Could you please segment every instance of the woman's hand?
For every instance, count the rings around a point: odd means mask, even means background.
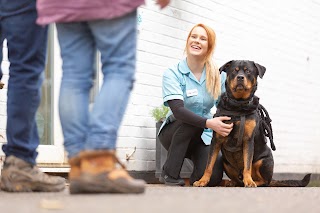
[[[227,124],[222,121],[229,120],[232,118],[226,116],[222,116],[220,117],[216,117],[211,119],[207,119],[206,123],[206,127],[211,129],[217,133],[225,137],[229,135],[232,130],[233,126],[233,123]]]
[[[167,6],[170,2],[170,0],[157,0],[156,2],[160,7],[162,9]]]

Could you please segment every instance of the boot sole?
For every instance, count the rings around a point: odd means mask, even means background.
[[[76,180],[74,180],[70,181],[70,194],[80,194],[101,193],[114,193],[133,194],[137,194],[142,193],[146,190],[145,189],[144,185],[138,186],[131,186],[107,179],[106,180],[106,175],[102,175],[103,179],[94,177],[82,177]]]
[[[65,188],[65,184],[49,185],[39,183],[35,183],[17,182],[11,183],[7,181],[3,181],[3,179],[1,185],[1,190],[9,192],[59,192],[64,190]]]
[[[56,179],[56,181],[46,182],[45,181],[41,182],[37,181],[39,179],[35,178],[33,180],[33,175],[29,171],[29,173],[22,170],[17,167],[18,168],[13,168],[3,169],[1,173],[1,182],[0,186],[1,190],[9,192],[56,192],[63,191],[65,188],[65,179],[61,178],[60,179]]]

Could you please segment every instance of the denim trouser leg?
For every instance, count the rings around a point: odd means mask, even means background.
[[[100,21],[90,22],[90,27],[95,38],[97,47],[101,53],[102,71],[104,75],[103,83],[100,92],[97,96],[95,101],[90,119],[90,130],[87,138],[86,149],[114,149],[116,145],[117,133],[127,106],[129,96],[133,86],[135,69],[136,51],[136,11],[122,18],[106,22],[104,21]]]
[[[8,143],[2,147],[6,156],[13,155],[33,164],[35,164],[37,154],[36,150],[39,144],[39,141],[35,117],[36,112],[40,103],[40,91],[43,78],[43,72],[45,64],[46,45],[47,37],[47,28],[39,26],[35,24],[37,14],[34,4],[34,9],[23,13],[1,18],[1,28],[3,35],[7,40],[8,50],[8,56],[10,63],[10,76],[8,86],[7,115],[7,137]]]
[[[95,48],[95,43],[86,23],[83,22],[79,23],[75,23],[57,24],[58,37],[61,51],[61,56],[63,60],[63,66],[62,64],[63,73],[60,90],[59,105],[59,112],[62,129],[64,137],[64,145],[70,157],[74,156],[83,149],[86,139],[89,126],[89,93],[93,83],[94,71],[93,67]]]
[[[63,75],[61,87],[59,106],[60,118],[65,140],[65,147],[68,152],[70,157],[77,155],[81,150],[87,150],[114,149],[116,145],[117,133],[125,111],[133,83],[135,67],[136,47],[136,11],[124,17],[110,20],[101,20],[85,22],[57,24],[58,35],[63,61]],[[101,52],[102,71],[104,76],[101,88],[95,99],[91,112],[89,112],[89,91],[92,86],[94,55],[96,48]]]

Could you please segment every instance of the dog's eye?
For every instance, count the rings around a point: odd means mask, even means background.
[[[252,72],[250,70],[246,70],[246,73],[249,74]]]

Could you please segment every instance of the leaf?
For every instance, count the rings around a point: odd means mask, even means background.
[[[151,115],[154,117],[155,121],[159,122],[160,121],[164,121],[164,118],[165,120],[167,114],[169,111],[169,107],[167,107],[163,105],[161,106],[160,106],[156,108],[155,108],[151,111]]]

